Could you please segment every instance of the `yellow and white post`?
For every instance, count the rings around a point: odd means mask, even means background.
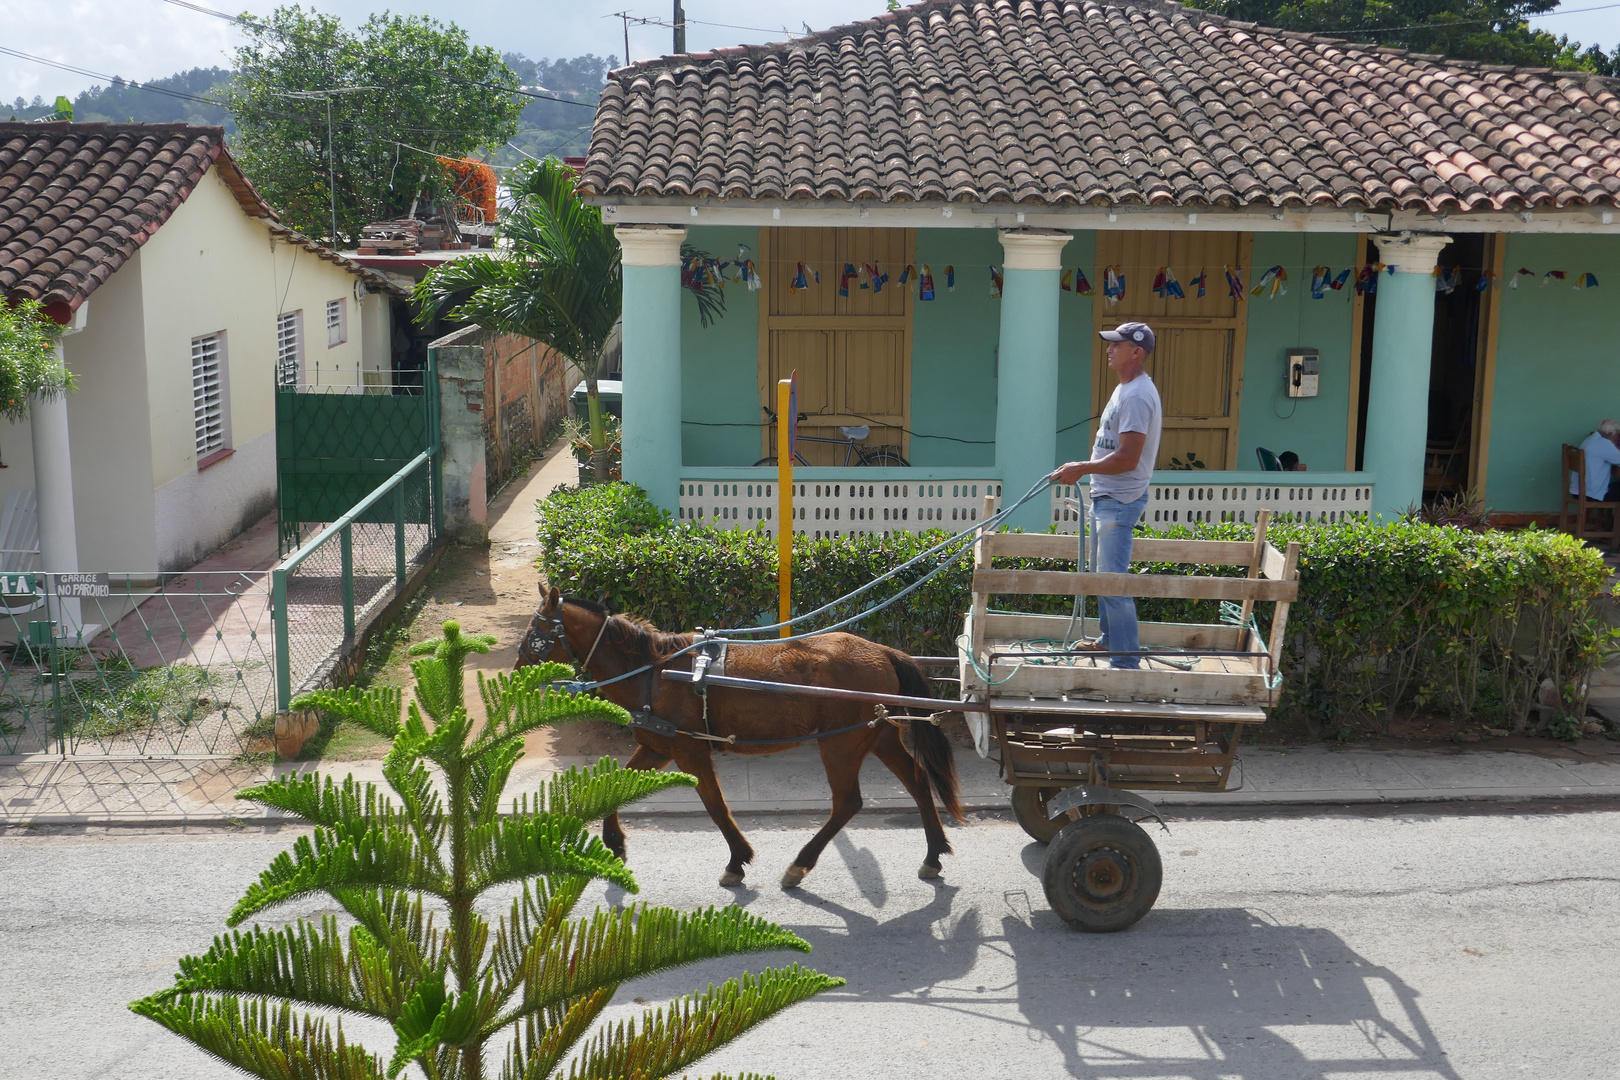
[[[785,624],[791,617],[793,518],[792,460],[793,442],[792,436],[796,420],[796,404],[792,379],[783,379],[778,382],[777,414],[778,510],[779,608],[778,621]],[[793,628],[783,625],[779,637],[790,637]]]

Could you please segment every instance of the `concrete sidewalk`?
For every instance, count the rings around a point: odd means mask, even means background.
[[[1310,747],[1294,749],[1249,749],[1242,754],[1242,789],[1223,793],[1147,793],[1151,800],[1164,805],[1262,805],[1361,804],[1620,797],[1620,764],[1559,760],[1510,751],[1376,751]],[[227,759],[92,760],[38,756],[0,763],[0,827],[69,824],[169,825],[282,820],[284,815],[233,799],[236,790],[281,775],[314,771],[382,783],[380,761],[233,767]],[[826,813],[829,791],[815,747],[802,746],[769,757],[718,756],[718,771],[729,802],[736,813]],[[972,810],[1005,810],[1009,796],[995,765],[968,751],[957,753],[964,804]],[[861,777],[867,810],[906,810],[914,805],[896,780],[874,759],[868,759]],[[559,770],[590,762],[581,759],[519,761],[507,789],[513,795],[532,789]],[[638,803],[626,814],[703,813],[691,789],[679,789]]]

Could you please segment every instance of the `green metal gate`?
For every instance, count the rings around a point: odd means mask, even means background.
[[[308,529],[336,522],[415,457],[438,446],[437,377],[431,366],[416,394],[381,393],[367,394],[277,392],[276,400],[279,551],[284,556],[298,549]],[[406,484],[406,523],[431,525],[436,534],[441,523],[435,520],[442,476],[435,459],[434,468],[421,470]],[[394,507],[377,504],[356,520],[363,523],[393,523]]]

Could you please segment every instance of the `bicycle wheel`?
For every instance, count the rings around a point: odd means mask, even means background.
[[[868,452],[862,457],[860,464],[875,467],[910,467],[908,462],[895,448],[888,446],[881,446]]]

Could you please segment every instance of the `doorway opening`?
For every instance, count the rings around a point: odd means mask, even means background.
[[[1455,285],[1445,292],[1436,287],[1428,398],[1423,502],[1474,492],[1478,486],[1483,382],[1481,370],[1485,354],[1485,329],[1492,300],[1491,289],[1501,287],[1501,281],[1492,281],[1484,291],[1479,286],[1494,265],[1498,238],[1485,234],[1463,234],[1442,250],[1437,265],[1455,274]],[[1363,469],[1377,299],[1376,293],[1363,298],[1355,469]],[[1376,247],[1366,241],[1367,259],[1375,258]]]

